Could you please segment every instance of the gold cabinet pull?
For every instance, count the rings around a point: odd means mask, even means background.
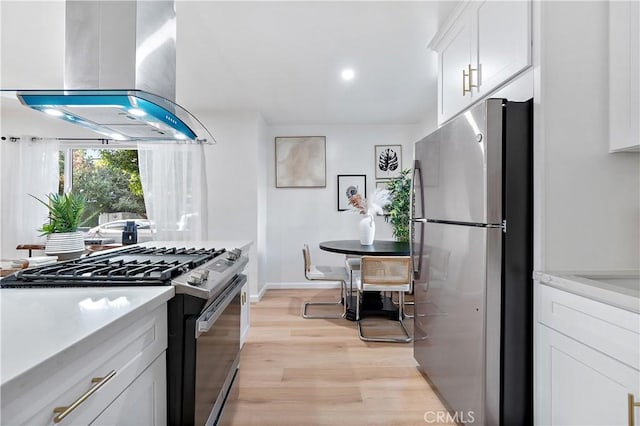
[[[635,415],[634,411],[636,407],[640,407],[640,401],[636,402],[634,400],[634,395],[630,393],[628,395],[628,421],[629,426],[635,426]]]
[[[467,91],[471,92],[471,89],[475,87],[476,88],[478,87],[476,83],[474,86],[473,81],[472,72],[477,71],[477,68],[472,68],[472,64],[468,64],[468,72],[469,86],[469,90]]]
[[[462,68],[462,93],[464,97],[468,91],[469,92],[472,90],[466,88],[466,79],[468,75],[464,68],[463,70]]]
[[[116,374],[116,370],[113,370],[104,377],[98,378],[92,378],[91,382],[95,385],[82,395],[75,401],[71,405],[63,407],[57,407],[52,410],[56,415],[53,420],[54,423],[58,423],[60,422],[71,413],[84,402]]]
[[[476,68],[472,68],[471,64],[468,64],[467,70],[463,69],[462,72],[462,88],[463,96],[465,96],[467,92],[471,92],[473,87],[477,87],[479,86],[473,84],[473,81],[472,72],[477,70]],[[467,77],[468,79],[468,86],[469,88],[467,90],[466,81]]]

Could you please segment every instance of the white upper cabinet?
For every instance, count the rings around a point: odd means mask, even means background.
[[[445,111],[460,111],[468,104],[472,94],[469,90],[467,81],[471,57],[472,35],[471,22],[467,20],[461,20],[452,28],[453,36],[448,38],[439,55],[439,92],[438,96],[439,104],[439,117]]]
[[[442,124],[477,101],[485,97],[531,65],[531,1],[468,1],[460,4],[453,12],[428,46],[438,53],[439,63],[438,94],[438,123]]]
[[[611,152],[622,151],[640,151],[640,78],[640,4],[635,0],[629,1],[614,1],[609,3],[609,45],[610,49],[609,62],[609,124],[610,148]]]

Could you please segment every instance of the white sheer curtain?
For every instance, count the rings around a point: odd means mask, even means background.
[[[0,142],[1,191],[0,220],[0,259],[7,260],[27,256],[27,252],[15,250],[17,244],[44,244],[46,237],[41,237],[38,229],[46,222],[48,215],[47,209],[28,194],[31,194],[41,199],[46,199],[47,194],[58,191],[59,171],[59,144],[57,140],[43,139],[36,139],[30,136],[21,136],[18,141],[5,140]]]
[[[188,241],[208,239],[206,170],[204,166],[204,150],[202,144],[182,144],[166,143],[138,143],[138,149],[140,174],[147,214],[155,231],[153,239],[159,241]]]

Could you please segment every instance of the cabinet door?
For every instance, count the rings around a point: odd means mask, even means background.
[[[242,287],[241,292],[241,324],[240,345],[242,349],[242,347],[248,334],[250,327],[250,301],[249,284],[247,283]]]
[[[90,424],[92,425],[166,425],[167,420],[166,413],[166,352],[164,352],[141,374]]]
[[[634,394],[636,400],[640,398],[640,372],[608,356],[541,324],[536,323],[536,352],[537,358],[536,367],[536,424],[545,425],[585,425],[628,426],[629,420],[628,393]]]
[[[609,41],[610,52],[609,59],[609,101],[610,151],[640,151],[640,82],[638,78],[640,74],[640,4],[635,0],[633,1],[612,1],[609,5],[610,36]]]
[[[472,34],[471,29],[471,21],[462,17],[452,28],[449,37],[444,41],[442,49],[439,54],[439,68],[439,123],[446,121],[465,108],[471,101],[471,92],[463,92],[463,86],[468,89],[468,79],[463,76],[463,72],[467,72],[471,61]]]
[[[478,72],[473,73],[473,85],[477,84],[477,95],[484,96],[524,69],[531,65],[531,1],[486,1],[478,5],[475,24],[477,28],[474,32],[478,37],[473,51],[478,53],[471,60]]]

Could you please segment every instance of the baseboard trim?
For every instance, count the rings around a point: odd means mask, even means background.
[[[323,289],[340,288],[341,284],[339,281],[332,282],[332,281],[308,281],[304,282],[269,282],[264,285],[257,295],[251,295],[250,299],[251,303],[255,303],[259,302],[268,290],[310,289]]]

